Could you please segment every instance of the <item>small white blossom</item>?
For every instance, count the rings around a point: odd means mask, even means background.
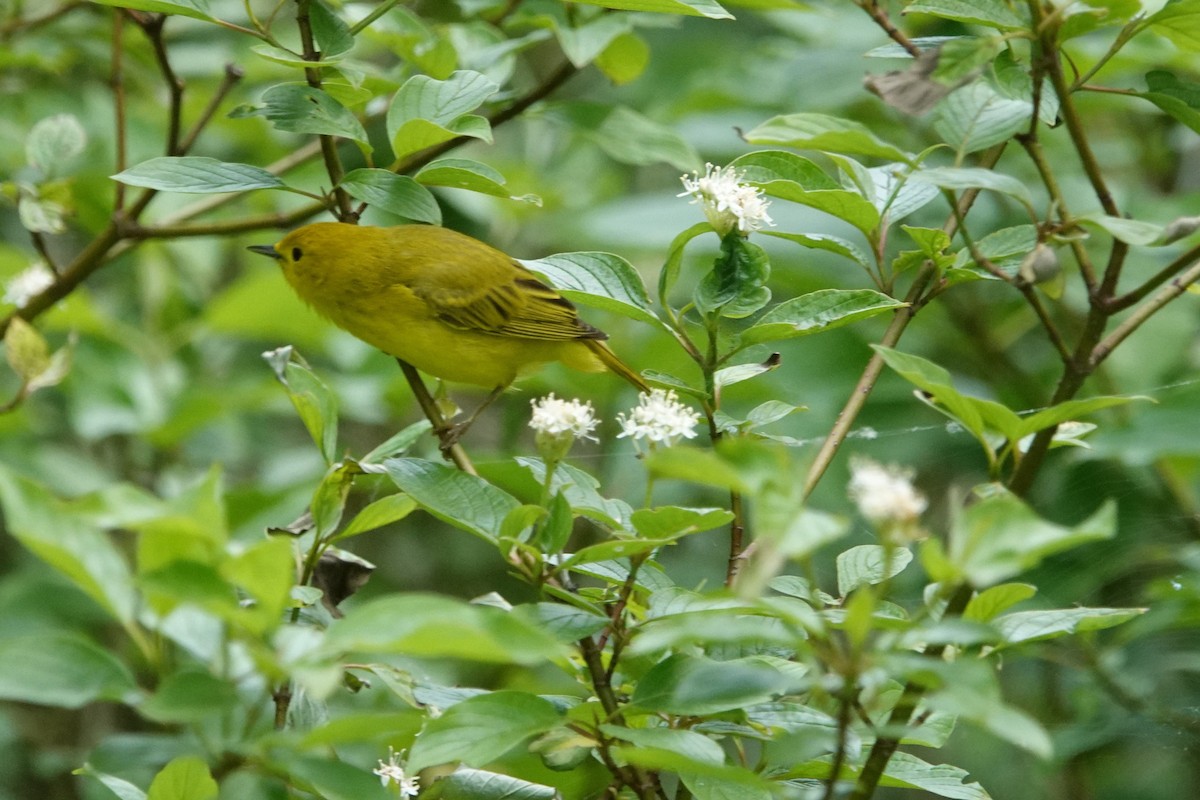
[[[419,782],[419,777],[415,775],[408,775],[403,768],[403,753],[397,753],[389,745],[387,761],[380,759],[378,768],[372,771],[381,779],[382,786],[386,787],[394,782],[398,788],[400,798],[416,797],[420,791]]]
[[[696,173],[681,176],[685,191],[676,196],[693,196],[693,202],[701,205],[706,217],[722,237],[735,228],[745,235],[766,225],[774,225],[773,221],[767,212],[769,201],[765,199],[761,189],[740,182],[744,174],[734,167],[717,167],[708,162],[703,177]]]
[[[599,424],[590,402],[581,404],[578,400],[567,400],[556,398],[553,392],[546,397],[531,401],[533,411],[529,426],[539,433],[555,436],[569,433],[576,437],[599,441],[591,433]]]
[[[9,280],[3,296],[3,302],[14,305],[19,308],[23,307],[34,297],[40,294],[52,285],[55,280],[55,275],[45,264],[39,260]]]
[[[912,485],[913,471],[893,466],[884,466],[867,458],[853,458],[851,462],[851,476],[848,486],[848,494],[856,504],[861,514],[877,528],[885,537],[906,542],[919,537],[918,519],[927,507],[927,501]]]
[[[700,418],[700,414],[678,401],[675,392],[661,389],[655,389],[640,394],[638,406],[632,409],[628,416],[618,413],[617,420],[623,429],[618,438],[646,439],[653,443],[663,443],[668,447],[682,438],[693,438],[697,435],[694,429]]]

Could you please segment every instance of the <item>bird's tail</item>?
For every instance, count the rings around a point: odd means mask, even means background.
[[[619,358],[604,342],[598,339],[583,340],[589,348],[609,370],[626,380],[641,392],[649,392],[650,388],[638,374],[623,362]]]

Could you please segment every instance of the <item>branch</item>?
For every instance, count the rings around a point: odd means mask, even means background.
[[[357,216],[352,207],[349,195],[340,186],[344,173],[334,136],[327,134],[319,134],[318,138],[328,174],[333,187],[332,191],[340,220],[344,222],[354,221]],[[310,0],[296,0],[297,10],[296,20],[300,33],[303,59],[307,61],[317,61],[321,57],[315,46],[309,13]],[[321,71],[319,67],[306,67],[304,71],[307,83],[310,87],[320,90],[322,86]]]
[[[1189,286],[1200,280],[1200,261],[1198,261],[1160,290],[1150,299],[1127,318],[1093,348],[1088,364],[1090,368],[1094,369],[1109,356],[1114,349],[1153,315],[1170,302],[1185,292]]]
[[[184,84],[174,71],[170,63],[163,34],[167,14],[136,14],[132,12],[126,12],[139,26],[150,40],[161,73],[167,85],[169,94],[168,129],[165,153],[169,156],[179,155],[179,145],[182,122],[182,100],[184,89]]]
[[[1183,269],[1191,262],[1200,257],[1200,244],[1194,246],[1179,256],[1140,286],[1124,295],[1109,300],[1106,307],[1108,311],[1113,312],[1121,311],[1135,304],[1147,296],[1153,290]]]
[[[459,469],[471,475],[479,475],[462,446],[456,442],[446,446],[448,432],[452,429],[429,392],[415,367],[401,359],[395,358],[409,384],[420,407],[433,426],[433,431],[443,445],[443,452],[447,454]]]
[[[886,734],[877,738],[859,775],[855,787],[848,800],[869,800],[874,793],[890,759],[899,746],[901,737],[890,732],[896,728],[907,727],[911,717],[924,693],[922,685],[909,681],[883,727]],[[969,584],[961,584],[949,599],[942,620],[961,616],[972,596],[973,591]],[[941,659],[948,645],[928,645],[923,654],[932,659]]]

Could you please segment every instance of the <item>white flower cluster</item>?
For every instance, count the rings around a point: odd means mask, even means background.
[[[394,748],[388,747],[388,761],[379,760],[379,766],[372,772],[380,777],[382,785],[386,787],[393,783],[398,787],[398,794],[400,798],[416,797],[420,792],[419,777],[415,775],[409,775],[405,772],[403,764],[404,754],[395,752]]]
[[[578,400],[566,400],[557,398],[552,393],[545,397],[531,401],[533,411],[529,426],[539,433],[554,436],[560,436],[568,433],[576,437],[599,441],[591,433],[599,424],[590,403],[581,404]]]
[[[885,537],[897,540],[910,541],[919,537],[918,519],[928,506],[927,501],[912,485],[913,470],[892,466],[885,466],[866,458],[856,457],[851,460],[851,476],[848,486],[848,494],[856,504],[861,514],[877,528]]]
[[[719,235],[724,236],[735,228],[745,235],[774,223],[767,211],[770,202],[763,197],[762,189],[740,182],[744,174],[734,167],[717,167],[708,162],[703,177],[696,173],[680,176],[685,189],[678,197],[693,196],[692,202],[700,204],[707,218]]]
[[[678,401],[675,392],[661,389],[654,389],[647,393],[640,393],[638,405],[630,411],[629,415],[617,414],[617,420],[623,429],[618,438],[629,437],[636,440],[645,439],[652,443],[662,443],[669,447],[682,438],[693,438],[697,435],[694,429],[700,418],[700,414]]]
[[[55,275],[44,262],[38,261],[10,279],[5,289],[3,297],[3,302],[22,308],[34,297],[40,294],[52,285],[55,280]]]

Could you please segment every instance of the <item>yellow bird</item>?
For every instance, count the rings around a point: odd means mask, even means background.
[[[309,306],[339,327],[362,340],[434,377],[494,389],[485,406],[515,379],[555,360],[575,369],[591,372],[611,370],[642,391],[649,391],[641,377],[621,361],[605,343],[606,334],[579,319],[575,306],[506,254],[474,238],[445,228],[425,225],[374,227],[338,223],[313,223],[291,232],[276,244],[251,246],[251,251],[277,258],[288,283]]]

